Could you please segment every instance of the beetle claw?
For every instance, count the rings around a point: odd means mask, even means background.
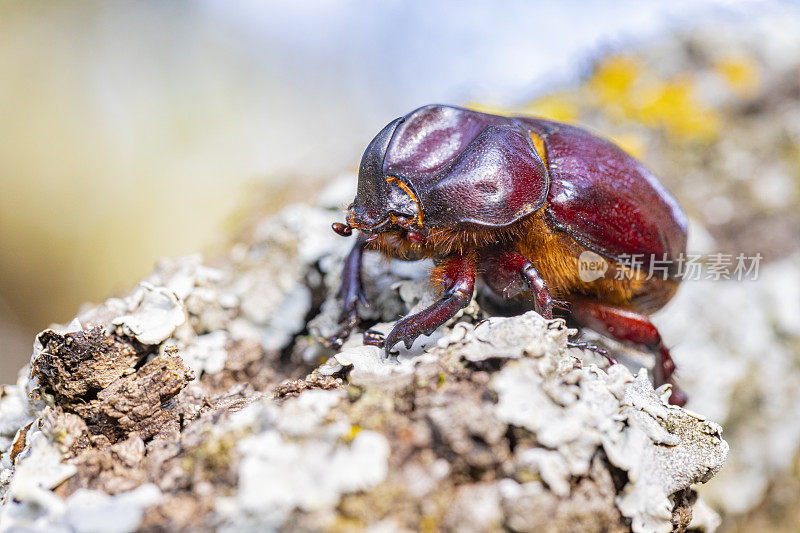
[[[340,350],[344,343],[345,339],[337,333],[337,334],[333,335],[329,337],[324,340],[324,344],[336,351]]]
[[[352,312],[340,320],[341,326],[339,330],[333,335],[326,339],[326,344],[331,348],[338,351],[349,337],[356,325],[358,321],[356,314]]]
[[[414,342],[423,332],[419,330],[419,323],[406,317],[398,321],[392,330],[386,338],[384,345],[386,359],[395,358],[398,352],[391,351],[398,343],[402,342],[407,350],[411,348]]]
[[[603,357],[607,360],[610,365],[618,364],[618,361],[605,350],[587,342],[583,342],[567,341],[567,347],[572,348],[576,348],[584,350],[590,351]]]
[[[374,346],[381,348],[385,346],[385,336],[381,333],[373,329],[369,329],[363,333],[363,342],[365,345]]]
[[[688,396],[670,380],[669,382],[672,387],[672,391],[671,395],[668,402],[672,405],[680,406],[684,406],[688,400]]]
[[[398,358],[399,352],[390,350],[385,348],[381,353],[381,362],[391,362],[398,363]]]

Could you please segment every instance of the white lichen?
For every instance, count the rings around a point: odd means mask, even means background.
[[[161,491],[154,484],[144,484],[130,491],[111,496],[100,491],[83,489],[77,489],[66,501],[66,509],[63,522],[75,533],[128,533],[138,530],[146,509],[161,502],[163,498]]]
[[[758,503],[764,495],[771,479],[790,468],[800,451],[800,425],[788,422],[800,418],[800,370],[796,363],[800,340],[796,323],[800,314],[800,256],[794,255],[762,268],[757,281],[693,281],[681,290],[665,312],[658,315],[655,321],[666,339],[680,339],[671,350],[678,366],[678,378],[690,399],[689,407],[723,424],[726,429],[726,437],[735,449],[725,467],[701,492],[708,501],[731,513],[743,513]]]
[[[114,319],[111,324],[119,327],[123,333],[135,338],[143,344],[154,345],[159,344],[171,336],[175,329],[186,321],[186,315],[180,300],[174,292],[164,287],[158,287],[143,281],[129,300],[130,310],[125,314]]]
[[[344,397],[341,391],[320,391],[308,390],[277,408],[271,404],[255,404],[238,416],[234,423],[240,427],[249,425],[254,434],[239,441],[237,449],[241,456],[239,467],[239,485],[235,505],[230,501],[221,501],[218,511],[226,522],[240,524],[248,519],[263,520],[265,527],[279,527],[293,510],[319,511],[333,508],[343,494],[372,488],[386,478],[390,448],[387,439],[379,433],[366,430],[357,431],[352,438],[344,438],[351,430],[350,425],[341,420],[325,423],[326,414]]]

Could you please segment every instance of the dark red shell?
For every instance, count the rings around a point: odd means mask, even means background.
[[[614,145],[578,127],[527,117],[502,117],[449,106],[431,105],[419,109],[389,124],[373,141],[365,152],[359,175],[358,191],[352,213],[359,225],[376,226],[385,221],[389,213],[414,215],[408,211],[416,208],[406,195],[385,181],[390,175],[406,183],[416,195],[422,207],[425,227],[468,225],[488,227],[506,226],[546,206],[546,219],[554,228],[565,232],[583,246],[613,260],[641,253],[643,265],[648,265],[652,257],[674,259],[686,248],[686,218],[676,201],[641,163]],[[544,141],[547,167],[537,152],[531,140],[531,131]]]
[[[518,117],[519,120],[544,139],[551,181],[546,211],[550,222],[586,247],[604,256],[615,260],[624,255],[642,254],[642,264],[648,267],[651,259],[667,258],[673,262],[686,250],[687,228],[686,217],[677,202],[652,173],[637,160],[613,144],[577,127],[539,119]]]
[[[372,142],[365,152],[359,174],[358,192],[354,205],[354,217],[363,225],[374,226],[380,223],[391,213],[411,215],[407,196],[385,182],[387,177],[392,176],[406,183],[414,192],[423,208],[425,224],[428,228],[464,224],[493,227],[505,226],[543,207],[548,187],[547,169],[533,147],[529,133],[508,118],[475,112],[455,107],[433,105],[421,108],[391,123]]]

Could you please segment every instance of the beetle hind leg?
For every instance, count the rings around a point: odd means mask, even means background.
[[[657,329],[645,315],[589,300],[579,299],[572,302],[570,313],[575,320],[582,326],[589,328],[618,341],[631,344],[642,345],[656,354],[657,360],[653,371],[654,377],[654,385],[658,387],[667,383],[673,385],[672,395],[669,402],[675,405],[684,405],[687,400],[686,395],[674,385],[673,376],[675,365]]]
[[[587,350],[599,355],[606,359],[609,364],[612,365],[618,364],[618,361],[605,350],[587,342],[582,342],[568,341],[566,345],[570,348],[575,348],[583,350]]]

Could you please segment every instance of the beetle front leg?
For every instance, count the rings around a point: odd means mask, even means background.
[[[429,335],[441,325],[451,318],[460,310],[468,305],[474,292],[476,273],[475,259],[470,256],[456,255],[447,258],[438,265],[433,276],[442,281],[445,287],[444,295],[431,306],[418,313],[404,318],[397,322],[385,340],[385,358],[390,357],[390,350],[398,343],[403,341],[407,349],[411,347],[416,338],[423,334]]]
[[[366,238],[361,233],[345,260],[341,277],[341,284],[337,296],[342,299],[339,321],[341,328],[329,340],[331,346],[338,349],[350,335],[358,321],[358,304],[368,305],[363,289],[362,278],[362,265],[363,251],[366,244]]]

